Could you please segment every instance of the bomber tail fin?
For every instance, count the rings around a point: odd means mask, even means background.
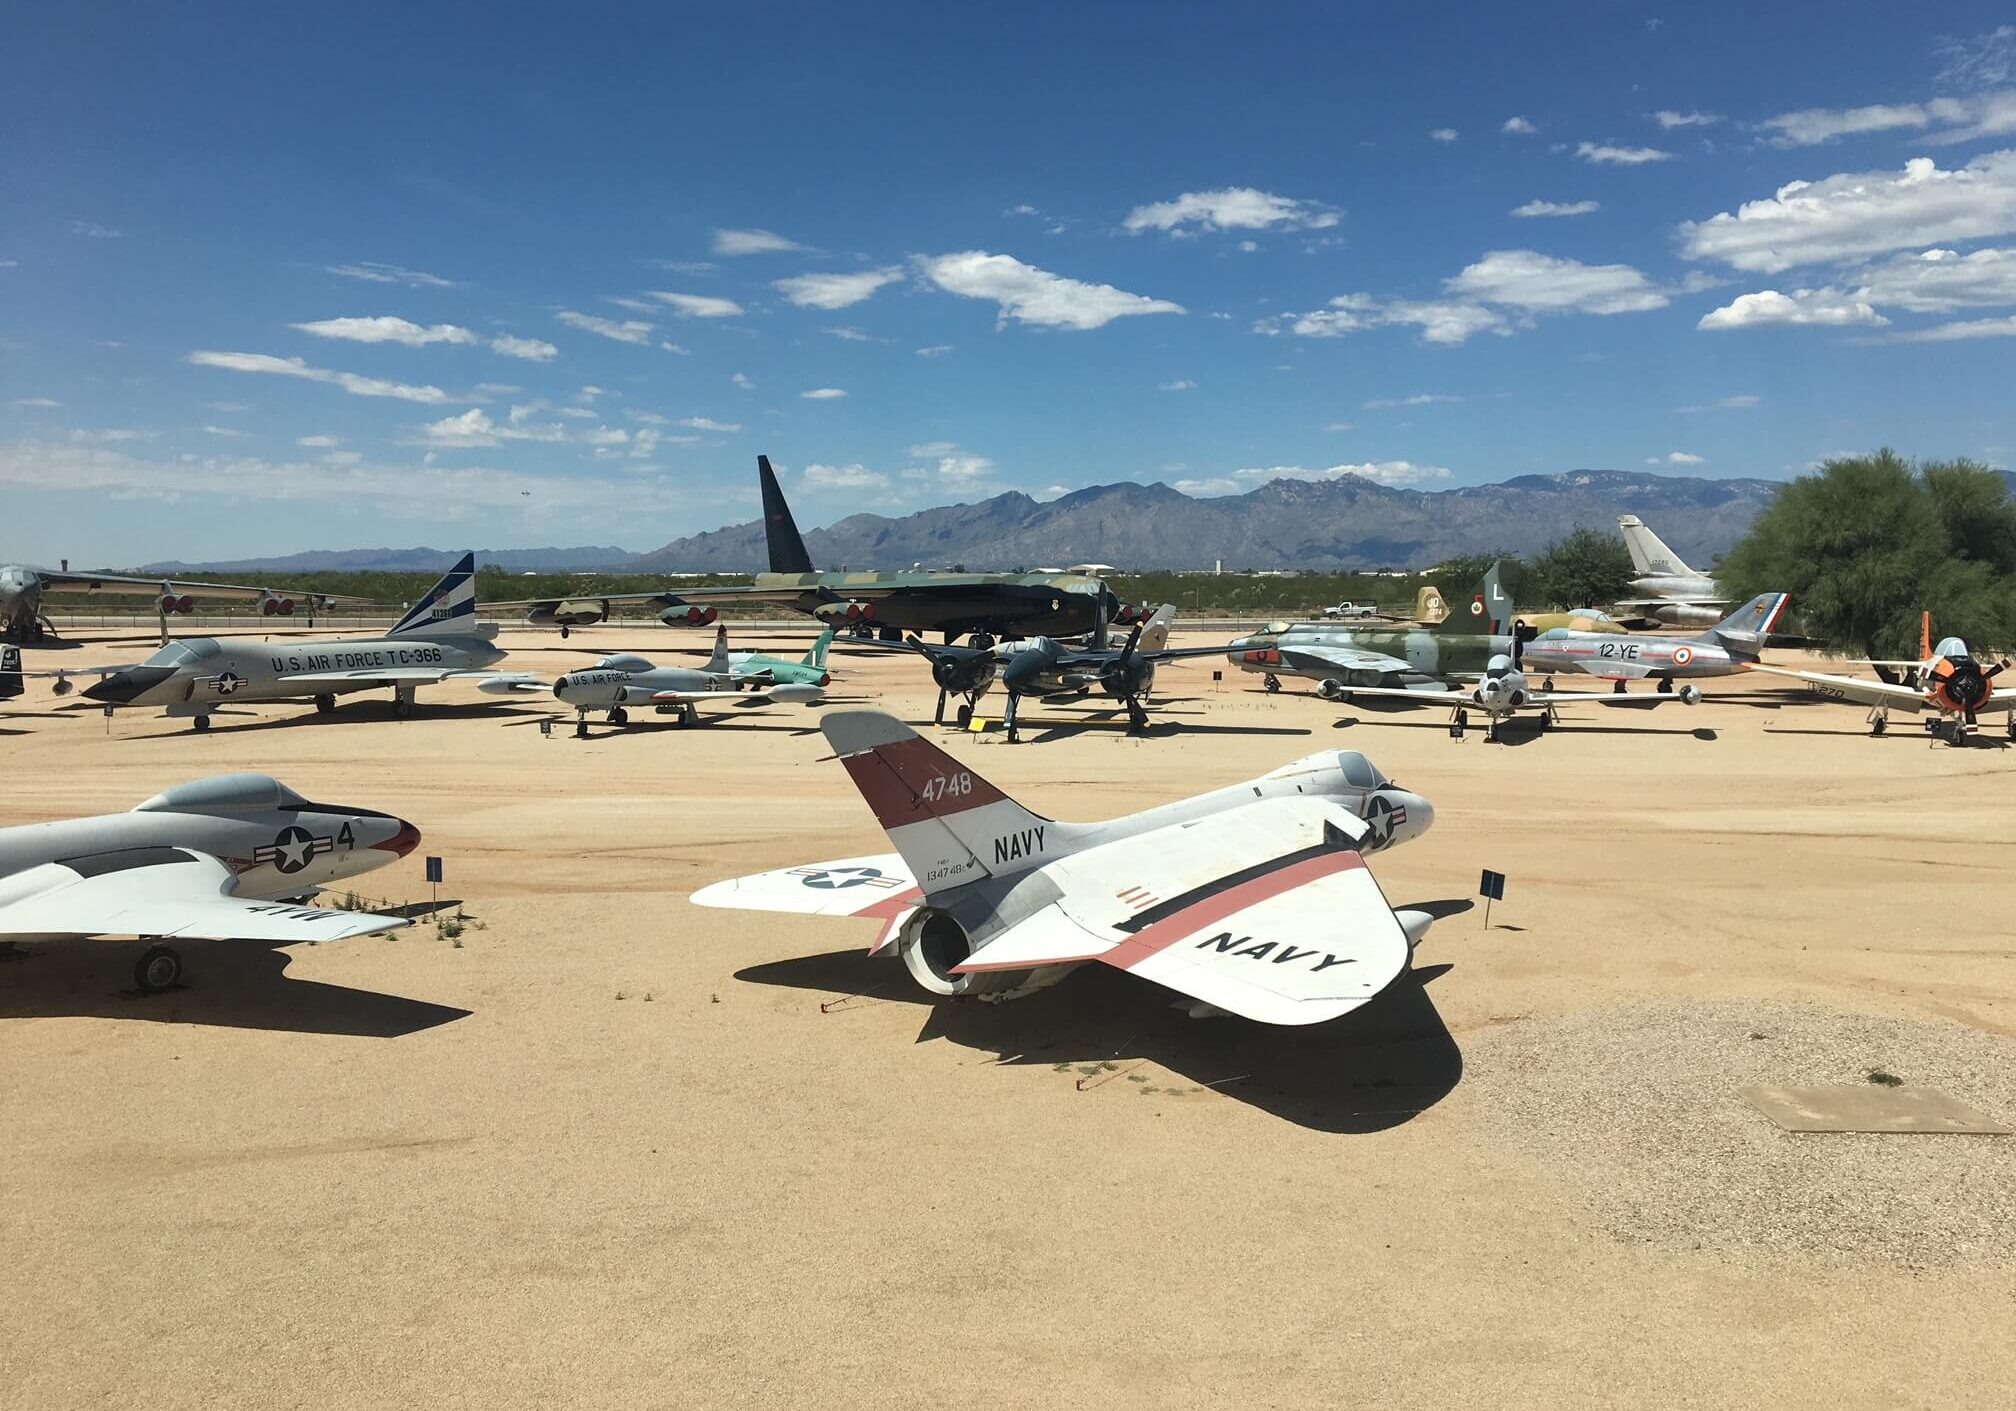
[[[767,456],[759,454],[758,463],[770,572],[786,574],[811,573],[816,571]]]
[[[1503,560],[1493,563],[1484,575],[1471,601],[1463,611],[1450,611],[1438,622],[1428,625],[1428,630],[1447,633],[1500,635],[1511,632],[1514,614],[1514,603],[1501,584]]]
[[[812,647],[801,660],[801,665],[825,670],[827,663],[827,652],[836,635],[836,629],[829,625],[815,641]]]
[[[985,878],[1027,871],[1063,851],[1060,826],[1028,810],[893,716],[873,711],[840,711],[826,714],[820,728],[927,896]]]
[[[1641,575],[1699,576],[1648,527],[1636,515],[1619,516],[1618,524],[1636,572]]]
[[[471,635],[477,612],[473,551],[464,554],[450,570],[417,601],[388,633],[389,637],[446,637]]]
[[[1766,643],[1789,601],[1789,595],[1784,593],[1766,593],[1753,598],[1714,627],[1701,634],[1697,640],[1722,646],[1735,655],[1755,657]]]

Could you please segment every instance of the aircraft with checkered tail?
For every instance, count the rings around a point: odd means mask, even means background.
[[[821,729],[897,851],[779,870],[712,884],[691,897],[700,906],[870,918],[882,923],[872,953],[896,952],[920,987],[935,995],[1005,1001],[1054,984],[1078,965],[1100,962],[1176,990],[1192,1015],[1230,1014],[1269,1024],[1306,1025],[1341,1017],[1375,997],[1403,972],[1435,916],[1430,911],[1392,908],[1367,865],[1371,854],[1423,835],[1434,821],[1429,801],[1392,783],[1360,753],[1334,750],[1305,757],[1252,780],[1107,822],[1065,823],[1033,813],[903,723],[877,711],[827,714]]]
[[[175,986],[184,966],[170,939],[237,939],[281,943],[330,941],[407,927],[411,918],[305,905],[321,888],[381,867],[412,852],[422,836],[413,824],[387,813],[344,805],[313,803],[269,776],[243,773],[209,777],[169,788],[124,813],[0,828],[0,940],[12,943],[107,936],[137,938],[150,943],[134,967],[135,985],[145,993]]]

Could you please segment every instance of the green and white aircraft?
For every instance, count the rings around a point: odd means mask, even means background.
[[[836,635],[836,628],[827,627],[803,656],[796,661],[750,652],[729,652],[724,624],[717,627],[713,653],[701,669],[711,674],[729,677],[738,683],[827,686],[832,678],[827,663],[827,653]]]

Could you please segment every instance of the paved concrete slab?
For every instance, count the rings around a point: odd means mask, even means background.
[[[1763,1114],[1788,1131],[1803,1132],[1946,1133],[2009,1135],[2013,1130],[1937,1089],[1866,1084],[1807,1087],[1752,1086],[1740,1089],[1740,1094]]]

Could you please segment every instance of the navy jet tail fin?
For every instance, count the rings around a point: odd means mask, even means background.
[[[1514,606],[1511,596],[1504,589],[1501,581],[1503,564],[1501,560],[1494,562],[1484,575],[1471,600],[1461,607],[1451,606],[1441,620],[1426,626],[1426,630],[1433,632],[1480,635],[1504,635],[1513,631]]]
[[[1697,640],[1722,647],[1735,656],[1755,658],[1762,649],[1789,601],[1789,595],[1784,593],[1766,593],[1756,597],[1733,612],[1720,623],[1700,635]]]
[[[0,699],[11,699],[22,695],[25,689],[20,648],[14,645],[0,646]]]
[[[758,462],[770,572],[783,574],[802,574],[816,571],[767,456],[759,455]]]
[[[476,592],[473,551],[464,554],[448,572],[413,605],[387,635],[391,637],[435,637],[472,635],[476,616]]]

